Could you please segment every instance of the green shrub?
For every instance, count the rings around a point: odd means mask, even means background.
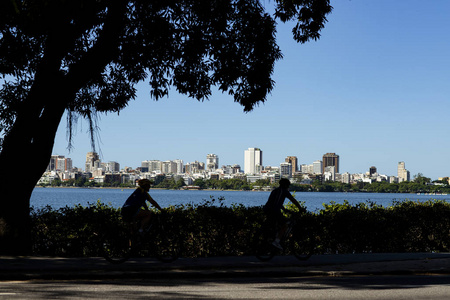
[[[443,201],[432,200],[424,202],[404,201],[395,203],[388,208],[368,202],[351,205],[347,202],[340,204],[334,203],[324,204],[324,208],[316,213],[303,213],[297,225],[315,231],[318,252],[323,253],[410,252],[450,251],[450,204]],[[242,205],[224,206],[222,198],[216,199],[212,198],[198,205],[188,204],[168,207],[161,216],[166,225],[164,234],[174,236],[180,241],[182,257],[198,257],[235,255],[251,255],[253,251],[253,236],[265,218],[261,207],[246,207]],[[54,256],[99,256],[99,237],[103,233],[124,229],[120,216],[120,210],[99,202],[84,207],[79,205],[72,207],[66,207],[56,210],[48,207],[38,210],[32,210],[31,217],[34,254]]]

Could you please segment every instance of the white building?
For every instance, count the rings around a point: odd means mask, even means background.
[[[405,162],[399,162],[398,165],[398,175],[397,173],[398,178],[398,182],[409,181],[410,181],[410,173],[409,171],[405,169]]]
[[[346,184],[350,184],[352,181],[352,177],[350,173],[346,172],[347,173],[342,174],[341,178],[341,182]]]
[[[105,172],[111,173],[115,173],[120,171],[120,164],[118,162],[110,161],[112,162],[103,163]]]
[[[176,163],[173,161],[165,161],[161,163],[161,172],[165,174],[177,174],[177,163]]]
[[[262,169],[263,163],[262,154],[262,150],[258,148],[250,148],[247,150],[245,150],[244,159],[244,170],[245,174],[259,174]]]
[[[162,163],[161,161],[157,160],[148,160],[146,161],[142,161],[141,163],[141,167],[149,170],[147,171],[150,172],[161,173]]]
[[[317,160],[313,162],[313,174],[321,174],[322,172],[322,161],[318,160]]]
[[[172,161],[176,163],[176,174],[183,174],[184,172],[183,168],[184,170],[183,160],[179,159],[177,159]]]
[[[327,181],[335,181],[336,176],[335,167],[336,166],[327,166],[324,171],[324,180]]]
[[[300,167],[300,171],[305,174],[314,174],[314,166],[313,164],[309,165],[305,164],[302,164]]]
[[[219,167],[219,159],[217,155],[215,154],[207,154],[206,163],[206,170],[209,171],[214,171],[218,169]]]

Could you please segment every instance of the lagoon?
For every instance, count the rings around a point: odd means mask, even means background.
[[[35,188],[30,200],[31,206],[37,209],[43,208],[49,206],[54,209],[58,209],[66,206],[71,207],[79,204],[86,207],[90,204],[95,204],[98,200],[117,208],[121,207],[127,198],[135,189],[82,188]],[[216,201],[214,205],[221,205],[230,206],[234,204],[241,204],[245,206],[257,206],[264,205],[270,193],[261,191],[231,191],[209,190],[165,190],[153,189],[149,192],[155,200],[163,207],[167,207],[171,205],[190,204],[200,204],[212,198],[218,200],[220,196],[224,198],[223,202]],[[391,193],[367,193],[313,192],[298,192],[294,194],[298,201],[304,202],[309,211],[316,211],[323,208],[323,203],[327,204],[331,202],[342,203],[346,200],[351,204],[363,203],[369,201],[386,207],[391,205],[395,201],[402,201],[407,200],[418,201],[426,201],[432,199],[450,201],[450,195],[423,195]]]

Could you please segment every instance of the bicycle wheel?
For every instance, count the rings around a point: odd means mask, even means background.
[[[106,260],[114,264],[119,264],[124,262],[130,258],[131,254],[131,249],[132,243],[131,239],[128,235],[124,234],[109,234],[104,237],[101,244],[102,248],[103,256]]]
[[[150,232],[148,241],[147,248],[150,249],[154,256],[155,257],[162,262],[169,263],[175,261],[179,256],[179,246],[178,239],[177,235],[173,232],[169,230],[165,230],[165,226],[162,226],[162,224],[156,224]]]
[[[294,234],[291,243],[291,250],[295,257],[300,260],[305,261],[303,260],[308,260],[312,255],[314,253],[315,245],[314,239],[312,235],[303,233],[304,234]]]
[[[154,251],[155,257],[162,262],[169,263],[174,261],[178,259],[179,253],[177,244],[174,240],[170,239],[165,239],[164,237],[164,240],[158,241],[154,246],[155,250]]]
[[[261,261],[265,262],[271,260],[275,255],[277,251],[275,247],[270,243],[271,242],[267,240],[265,241],[260,243],[257,248],[256,251],[255,256]]]
[[[275,235],[274,230],[269,230],[266,228],[262,227],[255,235],[253,243],[254,247],[255,245],[254,252],[256,257],[261,261],[268,261],[272,259],[275,255],[277,253],[277,249],[272,245],[273,240],[274,239],[270,237]],[[272,234],[269,233],[274,233]]]

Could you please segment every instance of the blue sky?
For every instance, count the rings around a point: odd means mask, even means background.
[[[404,161],[412,176],[420,172],[433,179],[450,175],[450,161],[447,157],[450,141],[448,118],[450,107],[450,41],[448,31],[450,27],[450,1],[382,0],[340,0],[331,2],[334,8],[320,40],[302,45],[294,42],[291,36],[291,24],[279,24],[277,36],[284,58],[276,64],[274,76],[276,86],[266,102],[247,114],[229,95],[216,92],[206,101],[202,103],[179,94],[173,88],[168,98],[153,102],[145,83],[139,86],[138,98],[119,114],[101,115],[98,148],[102,161],[117,161],[122,166],[139,167],[142,160],[164,160],[183,159],[185,163],[197,160],[205,162],[207,153],[218,154],[220,165],[237,164],[244,165],[244,150],[250,147],[259,147],[263,152],[263,165],[278,166],[288,156],[298,156],[300,164],[310,164],[328,152],[334,152],[340,156],[340,172],[358,173],[367,171],[372,166],[376,166],[380,174],[397,175],[397,162]],[[86,152],[91,151],[86,122],[79,122],[72,152],[67,151],[66,121],[62,120],[52,153],[72,158],[74,165],[83,168]],[[266,7],[273,4],[266,1]]]

